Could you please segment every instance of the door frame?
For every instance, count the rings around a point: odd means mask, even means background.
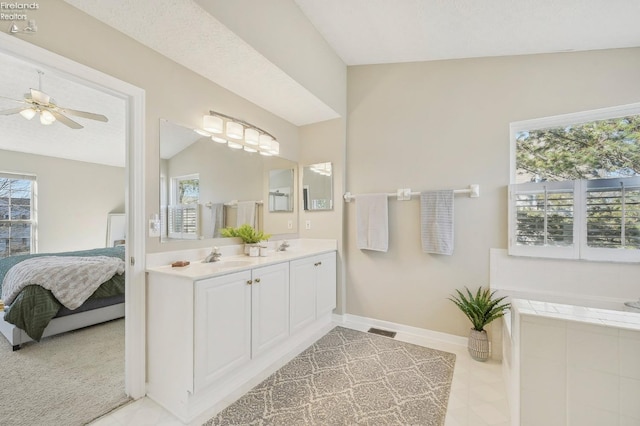
[[[133,399],[141,398],[146,394],[145,311],[145,219],[144,211],[145,189],[144,175],[145,157],[144,149],[145,131],[145,90],[62,56],[7,34],[0,33],[0,51],[9,55],[20,58],[32,63],[38,63],[63,75],[69,79],[125,100],[127,129],[126,128],[125,198],[126,222],[127,234],[125,271],[126,275],[125,302],[125,392]]]

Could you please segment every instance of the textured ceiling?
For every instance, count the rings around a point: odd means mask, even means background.
[[[364,0],[295,0],[304,13],[347,65],[424,61],[461,58],[531,54],[640,46],[640,1],[636,0]]]
[[[70,118],[84,126],[84,129],[71,129],[57,121],[47,126],[41,124],[37,116],[30,121],[17,114],[0,117],[0,149],[116,166],[125,167],[125,104],[123,100],[69,80],[53,71],[43,67],[0,53],[0,96],[21,100],[30,88],[38,89],[38,70],[43,71],[42,90],[53,98],[58,105],[67,108],[103,114],[110,120],[106,123],[68,115]],[[0,98],[0,110],[16,108],[24,104]]]

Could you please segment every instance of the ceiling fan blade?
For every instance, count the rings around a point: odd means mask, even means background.
[[[19,113],[24,109],[26,109],[23,107],[18,107],[20,108],[16,108],[0,111],[0,115],[10,115],[14,114]]]
[[[81,129],[85,126],[83,126],[73,120],[70,119],[54,109],[48,109],[58,121],[67,126],[73,129]]]
[[[38,90],[32,88],[30,91],[31,95],[31,99],[36,102],[43,105],[48,105],[50,102],[50,96],[45,93]]]
[[[23,100],[18,100],[13,98],[7,97],[0,95],[0,98],[9,100],[20,103],[27,103]]]
[[[60,112],[76,116],[103,122],[108,122],[108,118],[106,116],[99,114],[82,111],[70,109],[66,108],[58,107]]]

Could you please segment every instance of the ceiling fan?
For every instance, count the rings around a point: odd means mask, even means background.
[[[57,120],[61,123],[73,129],[82,129],[84,126],[66,116],[70,115],[104,122],[108,122],[108,118],[104,115],[71,109],[59,106],[55,103],[54,99],[42,91],[42,79],[43,71],[37,70],[39,77],[39,90],[31,88],[29,93],[25,94],[23,100],[18,100],[1,96],[1,98],[7,99],[27,105],[6,110],[0,111],[0,115],[10,115],[18,113],[28,120],[30,120],[38,114],[42,125],[49,125]]]

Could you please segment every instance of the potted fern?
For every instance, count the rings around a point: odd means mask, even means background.
[[[256,247],[259,242],[268,240],[271,236],[271,235],[255,229],[250,224],[244,224],[236,228],[230,227],[221,229],[221,235],[224,237],[239,237],[245,244],[245,253],[250,254],[251,247]]]
[[[494,320],[503,316],[510,307],[510,303],[500,303],[507,297],[502,297],[494,298],[496,291],[491,292],[488,288],[484,289],[480,286],[475,294],[465,287],[466,294],[456,289],[457,294],[449,298],[469,319],[472,323],[468,344],[468,350],[473,359],[480,361],[486,361],[489,357],[489,343],[487,333],[483,328]]]

